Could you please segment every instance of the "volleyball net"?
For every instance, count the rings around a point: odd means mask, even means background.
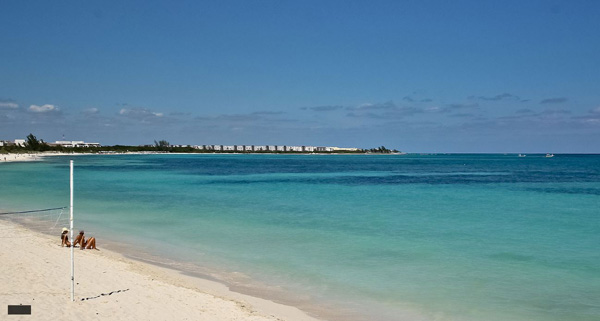
[[[59,235],[63,227],[69,227],[69,214],[68,207],[64,206],[65,207],[60,207],[40,209],[19,211],[0,211],[0,221],[8,222],[13,224],[3,224],[0,228],[0,238],[24,237],[22,233],[16,233],[16,229],[23,227],[36,231],[49,234],[55,234]]]

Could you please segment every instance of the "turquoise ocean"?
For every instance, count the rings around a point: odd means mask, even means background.
[[[600,155],[557,155],[549,159],[541,155],[363,155],[252,155],[198,154],[194,155],[96,155],[48,158],[40,162],[0,164],[0,211],[16,211],[67,206],[69,202],[69,158],[75,161],[75,227],[98,239],[98,246],[120,247],[128,255],[178,268],[185,272],[217,279],[237,290],[287,303],[333,320],[600,320]]]

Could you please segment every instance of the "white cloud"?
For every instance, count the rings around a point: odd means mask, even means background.
[[[600,124],[600,119],[598,118],[586,118],[588,119],[583,119],[583,122],[586,123],[595,125]]]
[[[120,115],[133,119],[141,120],[142,121],[146,121],[152,119],[160,118],[164,116],[164,113],[158,112],[154,112],[145,108],[122,108],[119,112]]]
[[[19,105],[13,102],[1,102],[0,100],[0,109],[16,109],[20,106]]]
[[[35,113],[43,113],[57,111],[60,109],[54,105],[49,104],[45,104],[41,106],[35,105],[31,105],[28,110]]]
[[[80,114],[89,119],[92,118],[96,118],[100,117],[100,110],[97,108],[93,107],[89,107],[80,111]]]
[[[124,108],[120,110],[119,114],[123,115],[150,116],[152,115],[157,117],[161,117],[164,115],[163,113],[153,112],[149,110],[142,108],[138,108],[128,109]]]

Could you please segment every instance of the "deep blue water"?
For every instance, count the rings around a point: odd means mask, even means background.
[[[436,320],[599,320],[600,312],[600,155],[558,155],[549,159],[537,154],[521,158],[511,155],[214,155],[145,155],[75,156],[76,222],[89,233],[139,247],[145,253],[184,264],[186,269],[201,272],[243,288],[286,294],[304,304],[339,309],[342,319],[350,313],[357,318],[386,320],[411,319]],[[29,209],[68,205],[68,157],[50,157],[45,162],[0,164],[0,209]]]

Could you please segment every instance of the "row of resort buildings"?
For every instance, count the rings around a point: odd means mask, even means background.
[[[72,148],[77,147],[101,147],[101,144],[97,143],[89,143],[82,141],[57,141],[54,143],[46,143],[50,146],[59,146]],[[0,147],[5,146],[19,146],[24,147],[27,140],[21,139],[15,139],[14,141],[0,140]]]
[[[328,152],[345,151],[349,152],[361,150],[357,148],[323,147],[325,146],[298,146],[276,145],[173,145],[173,147],[189,147],[202,150],[213,151],[245,152]]]
[[[183,148],[192,148],[202,150],[220,152],[310,152],[354,152],[361,150],[358,148],[346,148],[336,147],[314,146],[299,146],[277,145],[170,145],[170,147]],[[102,147],[100,143],[92,143],[81,141],[57,141],[54,143],[46,143],[50,146],[60,146],[68,148]],[[0,140],[0,146],[11,146],[9,145],[25,146],[25,139],[17,139],[13,141]]]

